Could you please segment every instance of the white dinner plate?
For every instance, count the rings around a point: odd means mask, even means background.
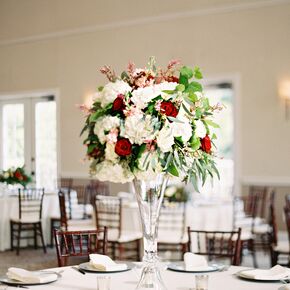
[[[16,286],[20,285],[21,286],[26,286],[41,285],[48,284],[56,281],[60,275],[57,273],[52,272],[50,273],[43,271],[36,271],[33,273],[35,273],[40,276],[43,275],[44,275],[48,276],[48,280],[44,282],[33,283],[29,283],[23,282],[17,280],[11,279],[5,276],[4,277],[0,277],[0,283],[6,284],[7,285]]]
[[[281,278],[270,278],[272,277],[266,278],[268,277],[262,278],[253,278],[252,276],[248,276],[247,273],[248,272],[256,269],[244,269],[246,270],[242,270],[236,273],[237,276],[243,279],[244,279],[248,280],[253,281],[270,282],[279,281],[282,279],[288,279],[290,278],[289,276]]]
[[[131,269],[127,264],[127,268],[122,270],[106,271],[102,271],[98,270],[91,266],[89,262],[86,262],[81,264],[80,263],[79,268],[87,272],[96,273],[114,273],[125,272],[131,270]]]
[[[185,265],[184,262],[175,262],[177,263],[172,263],[168,265],[167,269],[173,271],[179,272],[194,273],[201,273],[218,271],[221,268],[217,266],[210,266],[212,265],[207,266],[197,267],[191,269],[190,271],[185,269]]]

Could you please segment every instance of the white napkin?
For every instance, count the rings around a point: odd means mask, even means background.
[[[198,255],[190,252],[186,252],[184,255],[184,259],[185,269],[186,271],[197,270],[202,270],[209,267],[207,261],[204,256]]]
[[[277,265],[268,270],[257,269],[253,270],[247,270],[242,272],[242,274],[246,277],[254,279],[265,280],[277,280],[282,279],[288,276],[290,276],[290,269],[288,268],[283,267],[279,265]]]
[[[128,269],[126,264],[118,264],[114,262],[111,258],[105,255],[95,254],[91,254],[89,255],[90,259],[90,266],[91,266],[95,269],[102,271],[119,271]]]
[[[19,268],[11,267],[6,274],[9,279],[11,279],[26,283],[44,283],[52,281],[57,279],[57,275],[53,273],[46,273],[34,272],[28,271],[24,269]]]

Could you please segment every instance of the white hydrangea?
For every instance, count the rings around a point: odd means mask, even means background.
[[[133,91],[131,101],[135,104],[137,108],[142,109],[144,109],[151,100],[160,95],[161,95],[163,99],[167,100],[168,98],[172,96],[167,94],[162,91],[167,90],[174,90],[177,84],[178,83],[170,82],[164,82],[159,84],[147,87],[141,88],[136,89],[138,90]]]
[[[153,121],[152,117],[150,115],[146,115],[145,118],[141,114],[137,114],[137,115],[128,116],[125,121],[124,132],[122,132],[122,135],[130,140],[131,143],[133,143],[141,145],[146,140],[150,140],[154,138],[154,129],[152,125],[152,121]]]
[[[204,138],[206,135],[206,128],[204,124],[201,120],[196,120],[195,123],[196,128],[195,129],[195,135],[200,138]]]
[[[133,91],[132,95],[131,100],[135,105],[138,109],[144,109],[151,100],[157,96],[155,92],[154,91],[154,86],[148,86],[150,87],[138,88],[138,89]]]
[[[125,163],[121,164],[119,163],[115,164],[110,161],[104,161],[96,165],[95,171],[97,172],[95,176],[95,177],[101,181],[107,181],[117,183],[125,183],[130,182],[133,180],[134,176],[126,165]]]
[[[163,99],[167,100],[168,99],[173,96],[171,95],[173,94],[168,94],[162,91],[176,90],[175,89],[178,83],[172,82],[162,82],[162,83],[155,85],[155,90],[157,94],[157,95],[161,95]]]
[[[101,106],[104,107],[110,103],[111,103],[117,98],[118,94],[124,94],[124,95],[132,90],[132,88],[125,82],[121,80],[117,80],[114,82],[110,82],[104,86],[103,90],[99,93],[95,95],[95,99],[97,99],[101,102]]]
[[[119,161],[119,157],[115,152],[115,144],[109,143],[106,144],[105,155],[105,159],[114,163],[117,163]]]
[[[174,143],[174,138],[172,130],[168,125],[165,125],[159,132],[159,133],[157,136],[157,144],[161,151],[165,153],[166,152],[168,152],[172,150],[172,146]]]
[[[187,119],[184,119],[183,118],[182,123],[178,122],[173,122],[170,124],[171,130],[172,128],[172,133],[174,137],[181,137],[183,142],[185,143],[191,138],[192,134],[192,129],[191,125]]]
[[[104,117],[99,118],[96,122],[94,129],[94,133],[97,135],[99,140],[101,144],[104,144],[106,141],[106,136],[111,129],[118,128],[120,125],[120,119],[117,117],[108,116],[104,116]]]

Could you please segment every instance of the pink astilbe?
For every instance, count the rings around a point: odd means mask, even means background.
[[[127,70],[129,75],[129,76],[133,76],[133,75],[135,71],[135,64],[134,63],[130,61],[128,64]]]
[[[113,144],[117,142],[117,139],[119,131],[117,128],[112,128],[114,129],[111,129],[109,133],[106,138],[107,138],[107,142],[111,144]]]
[[[146,144],[146,148],[147,150],[152,152],[153,151],[155,150],[156,145],[157,141],[155,140],[145,140],[144,143]]]
[[[78,108],[87,116],[93,112],[94,111],[85,104],[76,104],[75,106]]]
[[[106,75],[109,80],[109,81],[114,82],[117,78],[115,73],[114,70],[112,70],[110,66],[105,66],[107,65],[103,66],[100,70],[101,73]]]
[[[167,66],[167,70],[171,70],[176,66],[181,64],[181,61],[176,59],[172,59],[168,64]]]

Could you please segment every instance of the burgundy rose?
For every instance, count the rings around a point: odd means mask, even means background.
[[[211,149],[211,141],[208,135],[205,136],[205,137],[201,139],[201,146],[202,150],[206,152],[206,153],[210,153]]]
[[[96,158],[101,155],[101,153],[100,149],[96,147],[97,148],[94,148],[92,152],[88,153],[88,156],[94,158]]]
[[[119,155],[120,156],[127,156],[131,154],[132,149],[132,145],[128,139],[126,138],[122,138],[118,140],[115,146],[115,153]]]
[[[125,109],[124,96],[125,95],[119,94],[118,94],[117,98],[114,100],[112,110],[114,111],[121,112]]]
[[[178,112],[177,108],[176,108],[172,102],[168,101],[163,101],[161,104],[160,109],[161,113],[165,114],[167,116],[173,117],[175,118],[177,116]]]
[[[179,82],[179,78],[175,76],[168,76],[166,80],[169,82],[174,82],[178,83]]]

